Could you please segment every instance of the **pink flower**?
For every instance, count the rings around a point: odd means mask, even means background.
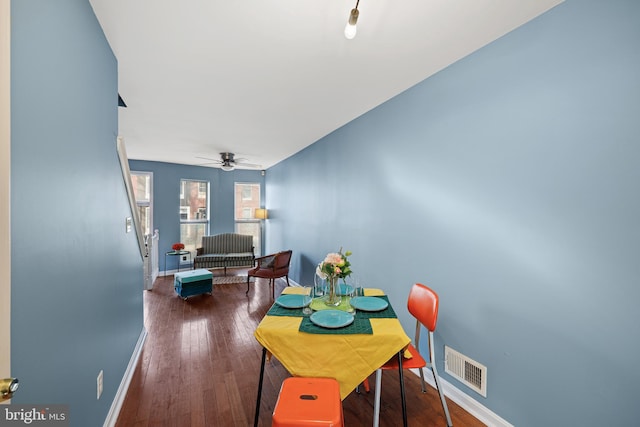
[[[325,258],[324,263],[337,265],[341,263],[342,261],[342,257],[340,254],[336,253],[329,253]]]
[[[323,279],[329,277],[327,276],[344,278],[350,275],[352,272],[350,268],[350,264],[345,255],[342,254],[342,249],[337,253],[328,253],[323,261],[316,267],[316,274]]]

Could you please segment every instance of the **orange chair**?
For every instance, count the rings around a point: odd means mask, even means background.
[[[423,284],[414,284],[408,298],[408,311],[416,318],[415,347],[411,344],[407,348],[413,357],[403,360],[402,369],[419,369],[423,393],[426,392],[423,370],[422,368],[427,367],[431,369],[446,418],[447,426],[451,427],[452,423],[437,371],[435,360],[433,333],[436,328],[439,304],[438,294]],[[379,423],[380,401],[381,382],[382,370],[398,369],[398,361],[395,356],[376,371],[375,405],[374,412],[374,426],[377,427]],[[425,327],[428,333],[429,362],[425,360],[418,351],[421,326]]]
[[[292,253],[291,249],[286,251],[282,251],[275,254],[267,255],[255,259],[257,266],[247,272],[247,289],[246,294],[248,294],[250,285],[250,278],[252,277],[269,278],[269,285],[272,290],[272,299],[275,295],[275,279],[283,277],[286,277],[287,286],[289,286],[288,273]]]
[[[272,427],[317,427],[321,426],[334,427],[344,426],[342,403],[340,396],[339,383],[333,378],[315,378],[291,377],[284,380],[279,395],[272,417]]]

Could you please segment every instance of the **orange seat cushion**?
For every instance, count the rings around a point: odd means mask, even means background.
[[[298,427],[315,426],[340,427],[344,425],[342,405],[338,383],[335,379],[323,378],[314,378],[292,377],[284,380],[280,392],[272,417],[272,427],[294,426]]]
[[[402,362],[403,369],[408,369],[421,368],[427,366],[427,362],[425,360],[420,354],[416,348],[411,344],[406,348],[410,353],[412,357],[410,358],[404,358]],[[394,356],[381,367],[381,369],[398,369],[398,361],[397,356]]]

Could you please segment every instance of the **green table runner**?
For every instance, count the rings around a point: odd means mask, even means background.
[[[383,310],[379,311],[372,312],[370,311],[366,311],[356,310],[356,318],[360,317],[369,319],[372,318],[398,318],[390,303],[387,296],[375,296],[375,298],[380,298],[384,300],[389,303],[388,307]]]
[[[281,316],[300,317],[304,317],[303,308],[298,308],[294,309],[282,307],[274,303],[266,314],[266,315],[271,316]]]
[[[330,306],[326,305],[321,297],[317,297],[312,300],[310,307],[315,311],[325,310],[329,309],[333,309],[345,311],[350,311],[351,307],[349,303],[349,297],[342,297],[339,306]]]
[[[274,303],[270,309],[267,313],[267,315],[272,316],[283,316],[300,317],[304,317],[305,315],[302,308],[298,308],[294,309],[282,307],[275,303]],[[327,306],[322,300],[322,298],[314,298],[310,305],[313,311],[325,310],[330,309],[335,309],[345,311],[349,311],[351,308],[348,302],[348,298],[343,298],[339,306],[331,307],[333,306]]]
[[[268,316],[274,316],[306,317],[301,307],[294,309],[282,307],[274,303],[267,313]],[[313,311],[332,309],[347,311],[351,308],[349,302],[349,298],[343,297],[342,302],[337,307],[328,306],[323,302],[321,298],[317,298],[313,299],[310,305]],[[397,318],[397,316],[390,304],[387,308],[381,311],[372,312],[356,310],[356,318]],[[380,298],[388,302],[389,301],[387,296],[376,296],[376,298]]]
[[[340,328],[326,328],[315,325],[310,319],[309,317],[304,317],[300,325],[299,330],[301,332],[316,334],[373,334],[371,324],[368,318],[359,318],[356,316],[353,323],[347,326]]]
[[[316,325],[310,321],[309,316],[304,314],[302,308],[291,309],[282,307],[274,303],[267,313],[270,316],[278,316],[301,317],[303,318],[299,328],[301,332],[320,334],[372,334],[373,332],[369,319],[374,318],[398,318],[390,304],[386,309],[375,312],[356,310],[353,324],[340,328],[324,328]],[[334,307],[328,306],[319,297],[313,300],[310,306],[314,311],[333,309],[348,311],[350,310],[349,298],[344,296],[339,306]],[[388,302],[388,296],[375,296],[382,299]]]

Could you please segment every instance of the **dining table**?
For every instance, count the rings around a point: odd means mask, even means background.
[[[373,288],[364,288],[363,294],[368,302],[379,302],[374,309],[353,309],[349,296],[343,296],[340,304],[336,307],[326,305],[321,297],[311,299],[312,314],[299,305],[280,304],[290,295],[308,295],[310,288],[300,287],[287,287],[270,308],[255,330],[254,335],[263,348],[254,421],[254,426],[258,425],[259,411],[266,360],[275,357],[292,376],[333,378],[338,381],[342,400],[374,372],[393,357],[398,357],[403,419],[403,425],[407,426],[406,406],[402,362],[403,358],[411,356],[405,350],[411,340],[402,327],[390,302],[382,290]],[[331,309],[353,313],[353,319],[346,315],[349,324],[326,325],[316,320],[321,318],[322,311]]]

